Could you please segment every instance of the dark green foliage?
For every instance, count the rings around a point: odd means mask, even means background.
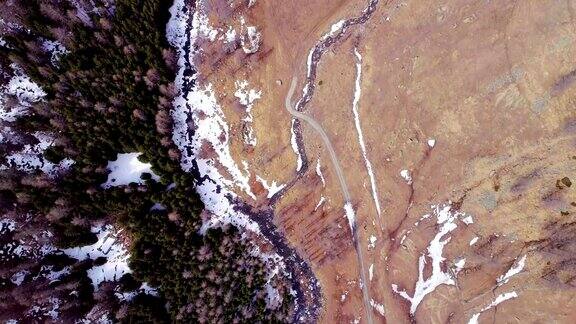
[[[101,221],[116,222],[126,228],[132,239],[131,264],[134,276],[125,276],[119,283],[119,291],[133,291],[144,281],[159,288],[160,298],[141,294],[134,298],[128,307],[110,306],[121,321],[129,323],[204,322],[217,317],[227,322],[239,321],[285,321],[289,318],[290,300],[286,297],[281,308],[274,314],[265,307],[264,266],[261,260],[248,252],[250,246],[233,227],[209,230],[204,236],[198,234],[202,221],[199,216],[204,207],[194,189],[195,182],[192,176],[180,170],[179,159],[167,152],[178,150],[170,138],[170,127],[164,121],[176,92],[172,83],[174,72],[166,62],[165,54],[171,52],[164,36],[171,1],[149,0],[116,0],[114,15],[108,15],[101,1],[96,1],[98,15],[92,14],[92,24],[87,25],[76,19],[67,19],[70,8],[60,1],[20,0],[12,10],[25,12],[18,22],[31,32],[14,32],[4,37],[12,49],[0,48],[0,57],[9,57],[46,91],[45,103],[33,106],[34,117],[21,119],[12,126],[19,131],[49,130],[58,135],[58,144],[45,151],[44,158],[56,164],[66,158],[74,159],[75,164],[56,180],[40,174],[18,176],[2,174],[0,181],[10,181],[11,187],[1,195],[9,201],[18,200],[20,208],[30,210],[46,220],[55,236],[54,244],[61,248],[88,245],[97,241],[90,228]],[[104,189],[99,186],[107,179],[106,164],[122,152],[141,152],[143,161],[151,163],[153,172],[160,176],[160,182],[153,181],[151,174],[142,174],[145,184]],[[66,280],[76,280],[82,300],[80,307],[85,312],[93,302],[91,286],[85,272],[90,266],[101,264],[105,259],[75,263],[73,274]],[[60,40],[69,51],[56,66],[52,64],[49,55],[38,50],[42,39]],[[69,262],[56,256],[51,256],[49,262],[60,268]],[[154,203],[160,203],[166,210],[150,210]],[[167,191],[168,184],[177,185]]]
[[[44,158],[48,161],[52,163],[57,164],[61,162],[65,157],[65,153],[63,148],[60,146],[51,146],[45,151],[44,152]]]
[[[152,323],[156,324],[167,323],[171,323],[169,316],[163,302],[160,298],[144,294],[138,294],[133,300],[127,312],[126,316],[120,322],[129,324],[136,323]]]

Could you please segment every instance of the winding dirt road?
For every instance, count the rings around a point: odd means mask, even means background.
[[[333,146],[328,136],[320,124],[311,117],[294,109],[292,102],[292,97],[297,84],[297,77],[293,77],[290,87],[285,99],[285,107],[292,116],[305,122],[311,126],[320,136],[329,152],[333,165],[337,175],[344,198],[346,204],[351,204],[351,198],[342,168],[339,161]],[[358,233],[355,219],[349,219],[355,249],[360,270],[362,292],[367,324],[372,324],[373,322],[370,301],[369,282],[366,278],[366,272],[362,252],[359,241]]]

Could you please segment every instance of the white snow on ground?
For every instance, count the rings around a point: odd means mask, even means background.
[[[375,248],[375,247],[377,240],[376,236],[372,235],[371,235],[369,239],[368,248],[368,249],[372,249]]]
[[[248,6],[249,8],[255,5],[256,4],[256,0],[248,0]]]
[[[327,199],[323,196],[322,195],[319,201],[315,207],[314,211],[318,210],[318,209],[326,200]]]
[[[430,148],[433,148],[435,146],[436,142],[436,140],[434,139],[428,139],[427,143]]]
[[[246,26],[246,23],[244,17],[240,17],[241,25],[241,33],[240,40],[243,51],[248,54],[256,53],[259,49],[261,42],[261,34],[255,26]]]
[[[478,313],[474,314],[469,321],[468,324],[478,324],[478,321],[480,314],[496,306],[505,301],[518,297],[518,295],[515,291],[507,293],[504,293],[496,297],[496,298],[492,303],[485,307]]]
[[[269,185],[267,181],[259,176],[256,176],[257,180],[261,183],[268,192],[267,197],[268,198],[270,198],[275,194],[281,190],[286,186],[285,184],[279,185],[274,181]]]
[[[292,119],[291,126],[291,144],[292,148],[296,154],[297,156],[297,171],[300,171],[303,166],[303,159],[300,153],[298,148],[298,144],[296,139],[295,126],[295,119]]]
[[[469,243],[470,247],[471,246],[478,242],[479,237],[475,236],[477,237],[475,237],[472,239],[471,240]]]
[[[127,301],[132,300],[137,294],[142,293],[154,296],[158,296],[158,293],[156,289],[149,286],[148,283],[144,282],[137,290],[129,292],[116,292],[114,293],[117,298],[121,301]]]
[[[159,177],[151,171],[151,164],[141,162],[138,158],[142,153],[134,152],[136,153],[121,153],[117,154],[117,159],[114,161],[109,161],[107,168],[110,172],[108,175],[107,181],[101,185],[104,188],[109,188],[115,186],[127,185],[133,182],[140,184],[146,182],[140,178],[143,173],[151,173],[153,180],[159,180]]]
[[[412,178],[410,172],[410,171],[405,169],[400,171],[400,175],[409,185],[412,184]]]
[[[266,274],[267,276],[265,285],[267,306],[265,306],[269,309],[276,309],[280,306],[282,302],[282,298],[277,288],[274,287],[273,283],[275,278],[281,271],[285,271],[285,266],[284,261],[282,257],[276,253],[265,253],[261,251],[259,247],[256,246],[250,253],[253,255],[257,256],[263,260],[269,272]]]
[[[344,26],[345,20],[340,20],[332,25],[330,31],[325,34],[321,37],[321,41],[326,39],[329,37],[334,36],[339,33],[343,26]]]
[[[349,223],[349,228],[350,226],[351,231],[353,231],[353,227],[355,220],[356,217],[355,212],[351,203],[350,202],[346,202],[344,206],[345,214],[346,217]]]
[[[446,259],[442,255],[444,246],[450,242],[452,236],[444,237],[457,228],[456,220],[466,214],[451,210],[451,203],[443,205],[432,206],[433,210],[433,215],[436,216],[439,227],[438,232],[430,242],[427,249],[428,255],[422,254],[419,258],[418,269],[419,274],[412,297],[404,290],[400,290],[396,284],[392,284],[392,290],[409,301],[411,305],[410,310],[411,314],[414,314],[418,306],[425,296],[432,292],[439,286],[444,284],[449,285],[456,285],[452,273],[456,276],[465,264],[465,259],[458,260],[452,269],[443,270]],[[428,258],[432,264],[432,272],[428,278],[424,278],[424,268]]]
[[[26,270],[22,270],[20,271],[15,273],[10,279],[11,282],[18,286],[22,283],[27,275],[31,273],[30,272]]]
[[[35,103],[43,99],[46,94],[36,83],[32,82],[28,76],[24,74],[21,68],[14,64],[11,64],[11,67],[14,72],[14,74],[5,86],[0,87],[0,120],[9,121],[11,122],[26,114],[31,104]],[[14,96],[18,99],[19,105],[16,107],[12,107],[12,110],[8,111],[5,106],[6,98],[8,96]]]
[[[325,179],[321,170],[320,159],[317,160],[316,169],[316,173],[320,178],[322,182],[324,188],[326,184]]]
[[[58,310],[60,306],[60,302],[59,298],[49,297],[47,301],[49,301],[47,305],[45,304],[41,306],[38,305],[32,306],[28,312],[32,316],[36,314],[42,314],[49,317],[53,320],[57,320],[59,315],[59,314]]]
[[[371,264],[369,268],[369,280],[372,281],[373,277],[374,264]]]
[[[246,128],[247,130],[245,134],[243,134],[244,140],[246,144],[254,146],[257,144],[257,140],[254,134],[254,131],[252,127],[253,117],[251,113],[253,105],[256,100],[261,98],[261,91],[257,91],[253,89],[247,89],[249,83],[245,80],[239,80],[235,82],[236,88],[235,96],[239,99],[240,104],[246,107],[246,116],[242,119],[246,124]]]
[[[358,139],[361,149],[365,164],[370,180],[372,192],[372,196],[374,201],[378,216],[380,218],[381,210],[378,195],[377,187],[374,172],[371,163],[368,158],[367,151],[361,126],[358,108],[359,103],[361,95],[362,58],[362,57],[355,47],[354,49],[354,53],[356,57],[356,71],[355,88],[352,108],[354,117],[355,125],[358,135]]]
[[[7,45],[6,41],[1,37],[0,38],[0,47],[6,47]]]
[[[51,61],[52,65],[57,66],[61,56],[62,56],[69,53],[69,51],[60,43],[56,41],[47,40],[43,40],[42,46],[43,50],[49,52],[51,55]]]
[[[519,273],[524,269],[525,263],[527,255],[525,255],[519,260],[515,260],[518,262],[515,262],[505,274],[500,276],[497,280],[497,282],[498,286],[502,285],[506,283],[510,280],[510,278]]]
[[[128,265],[129,254],[124,246],[118,236],[119,232],[111,225],[104,226],[92,227],[91,231],[97,235],[98,241],[91,245],[66,249],[62,250],[66,255],[79,260],[83,260],[90,259],[94,260],[99,257],[106,257],[107,261],[102,265],[94,266],[87,271],[87,275],[92,281],[95,290],[102,281],[114,281],[120,279],[125,273],[132,273]]]
[[[6,165],[0,165],[0,170],[4,170],[13,167],[19,170],[27,172],[31,172],[38,169],[50,176],[53,176],[60,171],[68,169],[74,162],[72,159],[64,159],[58,165],[45,160],[42,155],[45,150],[52,145],[54,140],[50,133],[44,132],[35,132],[32,134],[39,142],[35,144],[26,144],[20,152],[13,153],[5,157],[6,161]]]
[[[370,300],[370,304],[381,316],[385,316],[385,309],[383,304],[376,303],[373,298]]]
[[[36,83],[32,82],[30,78],[24,74],[21,68],[12,63],[11,67],[14,73],[8,83],[0,88],[0,120],[10,122],[16,121],[19,118],[28,114],[31,105],[42,100],[46,94]],[[54,176],[59,171],[68,169],[74,162],[69,159],[65,159],[56,165],[44,160],[42,155],[45,150],[52,145],[54,138],[49,132],[35,132],[31,134],[37,139],[38,143],[32,144],[26,144],[20,152],[15,152],[9,155],[5,156],[6,164],[0,166],[0,170],[4,170],[11,167],[27,172],[31,172],[39,169],[50,176]],[[0,136],[0,143],[13,136],[19,135],[11,131],[9,127],[4,127]],[[8,111],[5,105],[8,96],[15,96],[19,104]]]
[[[224,43],[231,43],[236,41],[236,38],[237,34],[235,28],[234,30],[232,26],[229,26],[228,30],[226,31],[224,35],[225,39]]]
[[[37,276],[32,279],[35,280],[39,277],[41,276],[51,281],[49,282],[51,283],[59,280],[59,278],[70,273],[70,267],[65,267],[58,271],[54,271],[53,266],[42,266]]]
[[[467,225],[473,224],[474,223],[473,218],[471,215],[468,215],[461,220]]]

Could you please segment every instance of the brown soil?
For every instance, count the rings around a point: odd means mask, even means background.
[[[343,39],[324,54],[318,70],[316,92],[306,111],[325,128],[340,158],[353,199],[367,268],[373,263],[373,280],[368,283],[374,301],[385,306],[385,317],[374,311],[377,322],[464,323],[503,293],[515,291],[518,296],[482,313],[478,321],[504,323],[529,322],[573,323],[576,318],[576,245],[576,187],[559,181],[565,177],[576,180],[576,88],[574,84],[576,47],[573,1],[534,0],[514,1],[381,1],[375,15],[364,25],[350,28]],[[308,50],[340,19],[357,16],[367,3],[359,0],[277,1],[258,0],[252,9],[245,6],[246,1],[233,1],[236,11],[224,15],[212,9],[209,21],[216,27],[239,26],[238,17],[261,30],[263,43],[256,54],[245,55],[240,48],[225,54],[222,42],[204,42],[200,71],[215,89],[232,132],[232,153],[237,162],[247,161],[252,175],[292,185],[274,204],[275,222],[305,259],[310,262],[322,286],[324,302],[321,323],[349,322],[364,317],[358,269],[338,183],[324,145],[314,131],[303,124],[303,135],[310,168],[297,179],[296,156],[290,144],[291,115],[284,109],[284,99],[293,74],[304,80]],[[473,216],[474,224],[458,224],[443,252],[447,265],[459,258],[466,258],[465,268],[455,277],[456,285],[442,285],[425,297],[411,317],[407,301],[391,290],[394,283],[412,295],[418,276],[418,259],[438,230],[432,218],[415,224],[434,205],[452,201],[463,212]],[[374,169],[382,214],[378,219],[353,117],[352,106],[356,73],[353,48],[362,53],[362,95],[359,103],[360,117],[369,159]],[[263,93],[252,109],[257,146],[247,147],[242,138],[243,110],[238,108],[234,94],[236,80],[245,80]],[[496,280],[526,254],[526,267],[500,287]],[[246,200],[256,207],[270,204],[255,180],[256,201]],[[410,186],[398,174],[404,169],[410,170],[414,181]],[[319,158],[326,181],[325,187],[314,169]],[[211,0],[211,8],[223,7],[225,0]],[[377,237],[375,249],[367,245],[371,235]],[[436,146],[429,148],[427,139],[436,139]],[[315,210],[322,196],[328,200]],[[468,244],[474,237],[479,237],[475,245]]]

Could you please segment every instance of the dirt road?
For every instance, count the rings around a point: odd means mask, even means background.
[[[344,196],[345,204],[351,204],[351,199],[350,195],[343,171],[333,146],[328,136],[320,124],[311,117],[294,109],[292,103],[292,98],[297,82],[297,78],[293,77],[290,87],[285,99],[285,106],[288,112],[294,117],[304,121],[309,125],[319,134],[328,150],[336,173],[338,178],[343,196]],[[353,241],[357,257],[361,279],[361,284],[367,323],[371,324],[373,323],[371,306],[370,303],[369,281],[366,280],[366,272],[361,247],[359,241],[356,223],[356,219],[349,219]]]

